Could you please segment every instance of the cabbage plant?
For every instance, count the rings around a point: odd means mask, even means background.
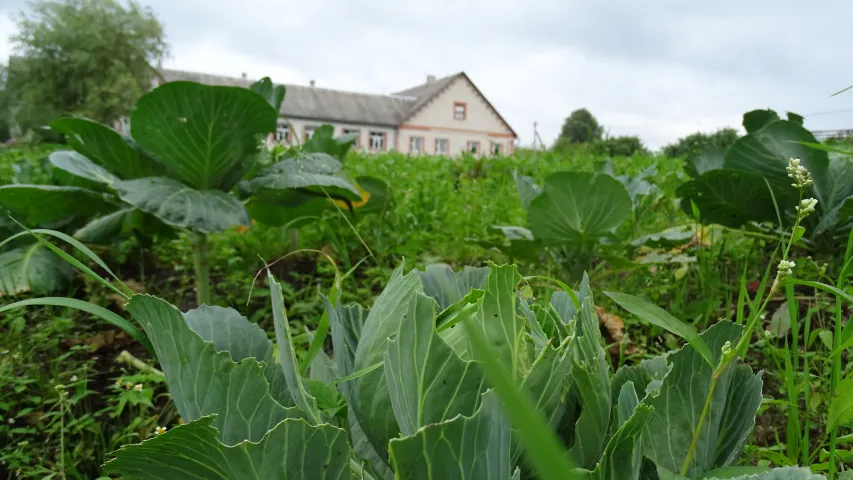
[[[518,479],[525,478],[600,479],[818,479],[806,469],[735,467],[761,402],[762,377],[729,353],[742,334],[742,326],[723,321],[701,334],[688,334],[689,346],[613,372],[602,345],[592,291],[585,277],[578,290],[557,291],[548,302],[536,302],[514,265],[492,265],[455,272],[440,264],[407,272],[398,267],[371,308],[340,303],[338,294],[325,298],[334,356],[319,352],[303,376],[297,357],[279,283],[269,275],[275,341],[235,310],[207,305],[184,313],[161,298],[135,294],[126,309],[142,325],[150,339],[183,424],[137,444],[122,446],[106,464],[104,472],[130,479],[214,478],[219,479]],[[530,436],[536,426],[545,426],[544,435]]]
[[[192,241],[199,304],[209,303],[209,268],[207,254],[207,235],[234,227],[250,225],[250,211],[261,220],[283,216],[282,210],[297,208],[316,196],[358,203],[364,197],[353,183],[340,176],[341,163],[331,155],[315,150],[268,165],[263,164],[263,139],[275,130],[279,109],[285,93],[283,86],[274,86],[267,77],[249,88],[213,86],[181,81],[163,84],[140,98],[130,117],[129,137],[109,127],[83,118],[61,118],[51,123],[51,129],[64,135],[70,149],[50,154],[51,165],[76,180],[74,185],[0,185],[0,206],[7,208],[16,218],[31,225],[62,220],[71,217],[92,219],[74,234],[85,242],[102,242],[122,232],[137,231],[150,236],[180,230],[189,232]],[[335,154],[347,146],[346,142],[336,145]]]
[[[794,223],[795,217],[793,207],[801,198],[787,170],[789,160],[796,157],[811,173],[813,182],[803,195],[817,199],[817,213],[806,221],[807,234],[802,238],[802,242],[816,251],[837,251],[843,247],[853,221],[853,157],[818,143],[814,136],[802,126],[803,118],[790,112],[784,120],[773,110],[755,110],[744,114],[743,125],[747,133],[726,150],[712,149],[687,163],[684,170],[694,178],[677,188],[682,208],[688,215],[695,215],[704,224],[719,224],[730,228],[770,223],[786,228]]]

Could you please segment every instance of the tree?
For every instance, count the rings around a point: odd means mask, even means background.
[[[673,158],[678,157],[682,157],[690,159],[702,154],[705,150],[715,147],[725,149],[731,146],[740,136],[737,130],[732,128],[723,128],[711,134],[700,132],[695,133],[679,139],[677,142],[664,146],[662,150],[665,155]]]
[[[127,114],[140,96],[151,88],[161,62],[167,52],[163,28],[152,11],[132,1],[124,5],[115,0],[37,0],[29,4],[29,11],[22,11],[15,18],[18,32],[11,37],[15,56],[10,58],[3,96],[14,99],[2,113],[7,123],[16,124],[25,130],[41,127],[57,116],[72,114],[109,124]]]
[[[558,138],[558,143],[591,143],[601,138],[603,130],[593,115],[587,109],[583,108],[574,111],[566,119],[562,127],[561,132]]]
[[[618,136],[616,137],[608,137],[596,142],[594,146],[595,151],[604,155],[615,157],[620,156],[629,157],[635,154],[644,154],[648,152],[642,141],[638,136]]]

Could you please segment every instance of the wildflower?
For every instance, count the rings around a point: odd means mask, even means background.
[[[129,389],[128,390],[133,387],[133,384],[130,382],[126,382],[124,385],[125,389]]]
[[[11,425],[15,423],[15,419],[10,417],[9,419],[8,417],[7,423]]]
[[[72,382],[72,383],[77,381],[78,379],[79,378],[75,375],[72,375],[72,377],[70,377],[69,381]]]
[[[804,188],[812,183],[810,172],[804,167],[800,165],[800,158],[790,158],[789,163],[786,169],[789,178],[791,178],[796,182],[791,185],[796,188]]]
[[[815,208],[818,202],[817,199],[812,198],[802,199],[799,206],[796,207],[799,216],[804,217],[811,213],[815,211]]]
[[[121,387],[122,385],[122,384],[121,380],[116,380],[115,385],[117,387]]]
[[[137,384],[133,387],[135,391],[140,392],[143,390],[143,385],[141,384]]]
[[[771,337],[772,335],[772,334],[769,330],[765,330],[764,334],[765,334],[766,337]]]
[[[157,435],[160,435],[166,432],[167,428],[165,427],[159,426],[157,427],[156,427],[154,432],[156,436]]]
[[[0,350],[0,354],[5,355],[9,353],[9,350],[7,349],[2,349],[4,350]]]
[[[65,389],[65,386],[62,384],[58,384],[54,386],[54,390],[59,391],[61,391]]]
[[[795,262],[786,260],[781,260],[778,265],[777,279],[786,275],[790,275],[793,273],[792,269],[796,266]]]

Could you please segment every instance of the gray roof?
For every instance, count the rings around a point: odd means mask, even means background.
[[[284,84],[286,91],[285,99],[281,108],[281,114],[286,117],[376,125],[397,126],[401,124],[413,109],[419,99],[409,95],[386,95],[357,93],[316,87]],[[166,82],[181,80],[213,85],[249,87],[254,81],[247,79],[173,70],[162,70],[163,77]]]
[[[458,78],[465,78],[485,100],[486,99],[464,72],[454,74],[388,95],[359,93],[308,86],[284,84],[286,91],[285,99],[281,108],[281,114],[286,117],[373,125],[398,126],[447,88]],[[165,82],[181,80],[213,85],[249,87],[254,81],[246,78],[239,78],[175,70],[163,70],[162,75]],[[486,100],[501,120],[515,133],[492,105]]]

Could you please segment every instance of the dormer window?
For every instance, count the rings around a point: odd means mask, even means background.
[[[465,120],[467,116],[467,104],[463,102],[454,102],[454,109],[453,114],[455,120]]]

